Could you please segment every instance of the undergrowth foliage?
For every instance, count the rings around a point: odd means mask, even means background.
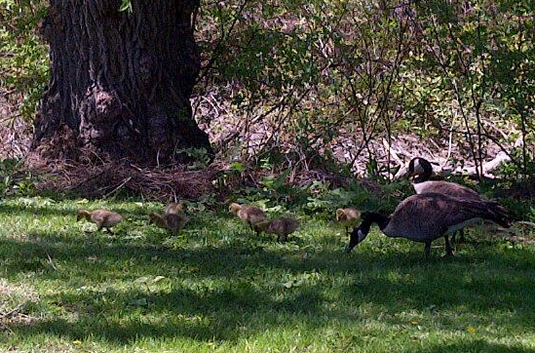
[[[255,0],[203,1],[194,18],[197,42],[202,56],[202,68],[192,102],[196,118],[211,135],[212,142],[228,166],[215,182],[220,187],[233,184],[236,179],[244,181],[255,172],[253,185],[265,187],[262,178],[271,175],[285,175],[285,181],[302,187],[317,179],[337,187],[333,176],[364,176],[390,183],[402,164],[412,157],[423,153],[436,157],[440,164],[473,165],[477,176],[481,176],[483,162],[493,158],[501,149],[512,161],[507,178],[533,175],[535,150],[534,99],[534,25],[529,1],[480,0],[469,3],[373,1],[369,2],[280,0],[264,2]],[[15,115],[31,120],[35,117],[37,104],[48,74],[46,49],[39,38],[39,25],[46,12],[46,1],[0,0],[0,58],[1,66],[0,91],[2,95],[19,95],[22,99]],[[196,161],[189,168],[206,168],[211,161],[202,150],[189,149],[182,151]],[[117,11],[131,11],[130,1],[117,2]]]
[[[28,169],[24,165],[24,160],[18,159],[8,158],[0,161],[0,197],[13,196],[25,196],[34,195],[36,190],[35,185],[36,179]]]
[[[41,0],[27,0],[23,1],[7,0],[0,0],[0,95],[15,95],[20,103],[18,111],[18,115],[29,121],[34,118],[38,107],[38,103],[47,80],[49,63],[47,49],[39,36],[39,25],[46,12],[46,2]],[[3,121],[6,118],[0,115]]]
[[[533,57],[533,20],[528,2],[480,1],[460,4],[435,1],[425,4],[382,1],[361,3],[345,1],[301,1],[291,0],[271,2],[237,1],[203,3],[200,9],[198,39],[204,54],[204,70],[195,100],[198,119],[210,127],[213,138],[222,150],[237,158],[258,162],[266,154],[284,152],[288,158],[284,165],[299,168],[311,168],[332,156],[355,172],[366,174],[366,168],[362,161],[379,161],[372,173],[390,176],[400,160],[419,152],[397,150],[395,146],[401,135],[412,134],[421,139],[433,140],[444,149],[443,158],[465,158],[481,173],[482,164],[501,150],[507,152],[515,165],[526,175],[533,153],[534,127],[529,117],[534,114]]]

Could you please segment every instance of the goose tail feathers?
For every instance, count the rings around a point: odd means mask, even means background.
[[[511,226],[511,219],[508,211],[501,205],[497,202],[493,201],[481,201],[463,200],[463,202],[472,213],[476,216],[480,217],[484,219],[490,220],[498,224],[503,227],[507,228]]]

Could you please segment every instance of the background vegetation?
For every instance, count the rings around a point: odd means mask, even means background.
[[[222,189],[239,182],[265,188],[269,178],[308,189],[315,180],[335,188],[347,185],[344,178],[365,177],[385,184],[400,176],[401,169],[412,156],[421,155],[434,161],[438,170],[469,174],[480,180],[482,174],[497,177],[500,183],[482,187],[509,190],[507,195],[528,200],[520,213],[526,214],[533,199],[535,138],[534,99],[534,23],[531,1],[481,0],[461,3],[444,1],[416,2],[374,1],[370,2],[278,0],[274,1],[231,0],[203,2],[194,19],[204,66],[192,101],[196,118],[209,133],[218,154],[217,167],[224,171],[214,182]],[[40,23],[46,11],[46,0],[0,0],[0,67],[2,72],[0,81],[2,156],[23,158],[28,147],[32,120],[36,117],[38,100],[46,82],[48,69],[47,51],[39,37]],[[202,151],[188,150],[188,154],[197,160],[188,168],[201,169],[208,167],[209,161]],[[501,155],[510,162],[498,170],[484,171],[485,163]],[[5,171],[6,183],[14,183],[12,173]],[[21,166],[16,160],[5,163]]]
[[[334,1],[290,1],[271,2],[238,1],[206,3],[201,9],[200,21],[208,19],[212,26],[199,25],[199,39],[207,58],[197,102],[201,108],[198,117],[213,127],[222,122],[228,124],[238,117],[238,123],[229,131],[240,135],[238,152],[258,159],[281,148],[296,155],[294,168],[309,166],[320,160],[333,158],[361,175],[367,172],[385,175],[409,154],[425,152],[412,145],[426,139],[423,149],[441,150],[440,157],[462,159],[481,170],[483,161],[503,150],[527,175],[533,154],[533,40],[532,4],[528,2],[486,1],[455,3],[440,1],[421,3]],[[228,135],[219,140],[222,146],[228,146]],[[214,31],[218,39],[212,40]]]
[[[203,69],[193,101],[197,118],[210,133],[220,152],[257,164],[264,158],[274,158],[283,151],[293,168],[305,169],[331,159],[351,172],[362,174],[369,172],[391,177],[388,173],[410,154],[416,153],[413,142],[425,139],[430,142],[423,145],[441,161],[463,159],[481,173],[482,163],[503,150],[524,175],[532,172],[533,158],[534,59],[532,3],[528,1],[477,1],[460,3],[443,1],[420,3],[385,1],[368,2],[348,1],[310,1],[286,0],[263,2],[251,0],[203,1],[196,17],[197,37],[203,56]],[[1,0],[0,57],[2,70],[0,85],[4,98],[15,102],[16,108],[11,116],[19,116],[30,122],[35,116],[37,103],[47,78],[48,60],[38,34],[40,21],[45,13],[46,1]]]

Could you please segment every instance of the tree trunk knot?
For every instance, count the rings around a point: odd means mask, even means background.
[[[120,117],[122,109],[121,103],[115,94],[109,92],[101,89],[102,88],[97,88],[94,93],[94,101],[96,114],[92,115],[88,115],[91,117],[91,122],[96,123],[112,123]]]

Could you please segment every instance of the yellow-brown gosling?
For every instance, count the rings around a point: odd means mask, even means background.
[[[105,228],[109,233],[111,230],[111,228],[118,224],[122,220],[122,216],[120,214],[107,210],[103,209],[99,209],[91,211],[85,210],[78,210],[77,217],[77,221],[84,219],[97,225],[97,232],[103,228]]]
[[[349,228],[355,226],[357,221],[360,219],[361,213],[360,211],[354,208],[338,208],[336,211],[336,218],[337,222],[338,222],[345,226],[346,231],[346,235],[349,234]]]
[[[154,224],[159,227],[168,230],[175,237],[184,227],[188,221],[188,217],[181,212],[179,213],[170,213],[162,215],[155,213],[151,213],[149,216],[149,224]]]
[[[289,234],[293,233],[299,226],[299,222],[291,217],[281,217],[268,221],[264,221],[257,224],[257,228],[261,231],[265,231],[266,233],[277,234],[277,241],[282,242],[286,242]]]
[[[169,203],[165,208],[164,213],[167,214],[176,214],[185,212],[186,208],[186,205],[183,203],[177,203],[171,202],[173,203]]]
[[[242,205],[237,203],[231,203],[229,206],[229,211],[237,215],[243,222],[247,224],[258,234],[260,231],[257,227],[258,224],[266,220],[266,216],[264,212],[259,208],[255,206],[246,205]]]

